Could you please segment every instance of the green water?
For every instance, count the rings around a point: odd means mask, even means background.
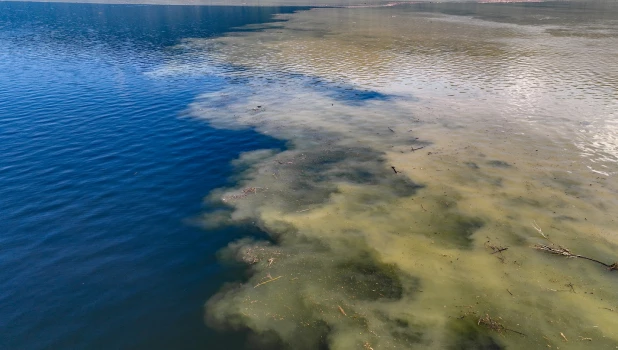
[[[171,62],[153,75],[196,70],[203,62],[236,68],[228,73],[243,86],[201,95],[190,107],[191,114],[222,128],[251,128],[289,142],[285,152],[259,151],[246,153],[237,160],[239,187],[214,191],[207,200],[227,204],[227,210],[203,214],[207,227],[246,223],[257,225],[272,236],[269,242],[240,240],[221,252],[221,260],[246,262],[251,277],[242,284],[224,288],[205,305],[208,325],[226,329],[250,329],[256,334],[255,342],[266,348],[329,349],[487,349],[510,348],[610,349],[618,347],[618,273],[596,262],[535,249],[544,245],[595,259],[609,266],[618,260],[618,119],[618,13],[615,5],[605,2],[552,2],[517,4],[426,4],[371,8],[322,8],[281,16],[284,22],[260,26],[214,39],[187,39],[176,48],[187,51],[192,63]]]

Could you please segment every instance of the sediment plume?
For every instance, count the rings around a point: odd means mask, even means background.
[[[211,327],[252,331],[254,343],[266,348],[323,349],[481,349],[557,347],[570,349],[618,347],[618,318],[613,310],[618,296],[616,275],[595,265],[540,254],[530,247],[547,241],[529,224],[533,221],[555,240],[602,261],[611,261],[618,250],[616,161],[618,154],[604,135],[614,135],[616,103],[608,87],[616,89],[616,36],[587,39],[600,29],[569,26],[569,19],[548,29],[502,18],[498,21],[444,15],[397,7],[374,9],[315,9],[282,17],[285,22],[249,28],[220,38],[187,40],[178,47],[188,53],[184,60],[172,62],[154,74],[191,73],[208,63],[229,80],[229,89],[201,95],[188,110],[219,128],[251,128],[288,142],[287,150],[263,150],[244,154],[235,162],[237,187],[217,190],[206,198],[226,208],[203,216],[204,225],[256,225],[270,236],[269,242],[246,239],[232,243],[221,254],[221,259],[245,263],[251,274],[247,281],[223,289],[206,304],[206,321]],[[560,26],[581,33],[577,40],[565,40],[551,32]],[[599,66],[592,69],[584,58],[593,47]],[[563,57],[566,44],[570,59]]]

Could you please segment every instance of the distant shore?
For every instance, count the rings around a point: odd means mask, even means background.
[[[537,2],[543,2],[547,0],[448,0],[444,1],[424,0],[395,1],[379,0],[25,0],[29,2],[75,3],[110,4],[161,5],[194,5],[205,6],[209,5],[246,6],[308,6],[325,7],[329,6],[344,7],[362,7],[385,6],[392,6],[404,4],[439,2],[468,2],[491,3]]]

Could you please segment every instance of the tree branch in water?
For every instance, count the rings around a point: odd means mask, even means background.
[[[602,265],[606,267],[610,271],[618,270],[618,263],[608,264],[595,259],[580,255],[572,253],[569,249],[561,246],[551,246],[543,244],[536,244],[534,247],[535,249],[544,251],[552,254],[565,256],[571,258],[579,258],[591,261]]]

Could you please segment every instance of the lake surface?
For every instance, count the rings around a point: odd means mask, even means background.
[[[194,220],[204,209],[202,198],[213,189],[226,185],[233,169],[229,162],[245,151],[267,148],[284,148],[284,143],[248,130],[235,131],[217,130],[200,121],[186,116],[187,106],[198,94],[221,89],[230,83],[224,77],[206,74],[159,78],[146,75],[176,54],[168,49],[185,37],[212,37],[240,25],[269,21],[273,13],[292,11],[284,8],[216,8],[0,3],[0,249],[0,348],[5,349],[216,348],[215,340],[203,323],[203,302],[217,290],[227,270],[219,267],[213,254],[232,238],[246,235],[250,230],[228,229],[206,232]]]
[[[349,8],[213,7],[0,3],[0,208],[1,220],[0,347],[10,349],[68,348],[347,349],[490,349],[513,348],[609,349],[618,348],[618,272],[610,268],[618,259],[618,7],[611,1],[504,4],[422,4]]]

